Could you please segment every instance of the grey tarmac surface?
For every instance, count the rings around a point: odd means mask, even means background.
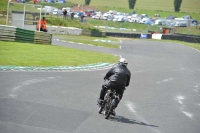
[[[116,110],[117,116],[112,116],[109,120],[105,120],[101,114],[98,114],[98,108],[95,102],[99,96],[100,89],[103,82],[103,78],[108,69],[103,70],[83,71],[56,71],[52,72],[40,71],[0,71],[0,133],[123,133],[121,132],[130,133],[199,133],[200,131],[200,78],[200,52],[183,45],[172,43],[142,40],[124,40],[120,43],[121,49],[117,49],[105,48],[73,43],[63,42],[54,37],[53,44],[55,45],[64,46],[81,49],[108,53],[125,57],[129,60],[129,68],[132,74],[130,85],[125,91],[124,96]]]

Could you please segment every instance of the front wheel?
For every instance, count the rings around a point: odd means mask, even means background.
[[[111,113],[111,107],[109,110],[104,112],[105,113],[104,116],[105,114],[104,118],[107,119],[108,119]]]

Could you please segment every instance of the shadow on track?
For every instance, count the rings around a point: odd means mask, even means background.
[[[110,116],[109,119],[111,121],[125,123],[132,124],[136,124],[145,126],[158,127],[159,127],[159,126],[147,124],[143,122],[135,121],[137,120],[130,119],[120,116],[114,116],[116,117]]]

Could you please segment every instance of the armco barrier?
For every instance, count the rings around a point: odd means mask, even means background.
[[[195,43],[200,43],[200,37],[195,36],[191,36],[187,35],[189,36],[185,35],[162,35],[162,38],[160,39],[169,40],[176,40],[188,42]]]
[[[69,27],[55,26],[47,26],[48,33],[55,34],[61,34],[76,35],[81,35],[82,33],[82,29],[73,27]]]
[[[188,42],[195,43],[200,43],[200,36],[183,35],[175,35],[175,34],[173,35],[159,34],[159,38],[154,38],[157,39],[161,39],[172,40],[176,40]],[[107,36],[120,37],[135,38],[139,38],[144,34],[129,33],[121,33],[109,32],[105,32],[106,37]],[[153,34],[147,34],[149,39],[151,39],[153,36]]]
[[[15,37],[16,39],[15,35],[16,31],[16,27],[12,26],[7,27],[3,25],[0,25],[0,40],[9,41],[15,41]]]
[[[141,36],[141,34],[133,33],[120,33],[110,32],[106,32],[105,35],[107,36],[120,37],[134,38],[140,38]],[[146,37],[149,38],[152,36],[149,34],[144,34],[148,36]]]
[[[50,44],[52,43],[52,35],[48,33],[44,32],[41,32],[29,30],[18,28],[14,26],[10,26],[0,25],[0,40],[9,41],[25,42],[30,43],[48,44]]]
[[[34,35],[34,43],[45,44],[51,44],[52,42],[52,34],[51,34],[44,32],[40,32],[36,31]]]

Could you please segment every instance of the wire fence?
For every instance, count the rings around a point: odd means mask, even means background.
[[[22,28],[30,30],[36,30],[36,21],[41,19],[41,15],[45,15],[46,14],[41,12],[42,7],[41,5],[27,4],[23,3],[9,2],[8,5],[7,10],[6,21],[6,25],[11,26],[15,26],[19,28]]]

